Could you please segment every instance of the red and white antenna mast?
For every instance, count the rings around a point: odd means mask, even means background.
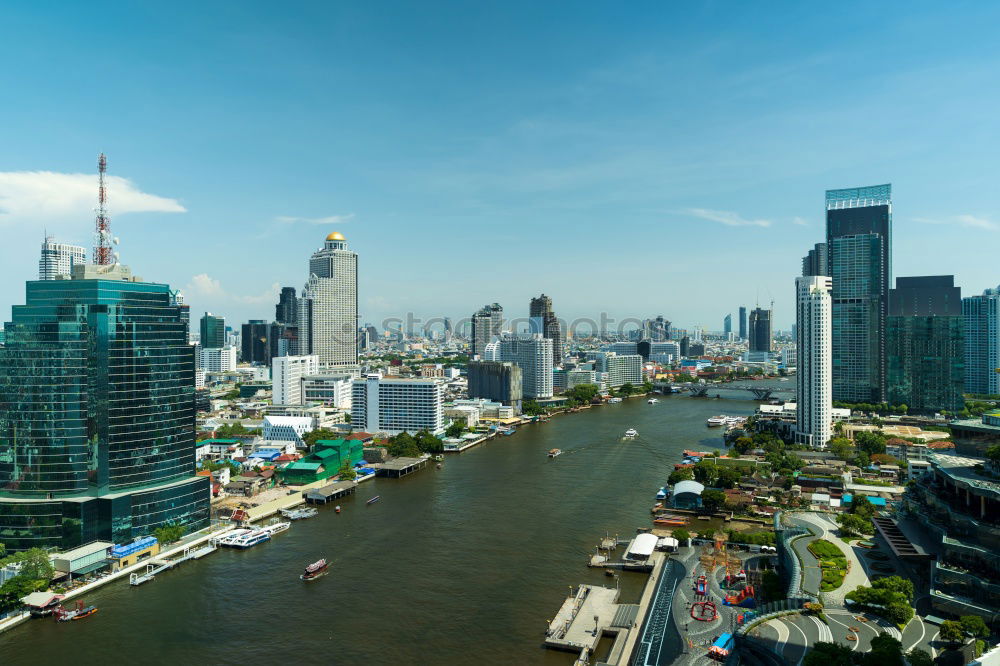
[[[98,206],[95,227],[96,242],[93,257],[95,265],[112,265],[115,261],[115,254],[112,245],[113,240],[110,228],[110,217],[107,210],[107,191],[105,181],[107,162],[105,154],[101,153],[98,158],[99,178]]]

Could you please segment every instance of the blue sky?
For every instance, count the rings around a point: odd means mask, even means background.
[[[110,210],[123,261],[142,277],[182,288],[195,316],[208,309],[236,322],[272,316],[278,285],[302,286],[309,256],[330,230],[341,230],[360,257],[361,317],[372,322],[406,313],[459,317],[496,300],[513,316],[525,316],[530,296],[547,292],[561,317],[665,315],[680,325],[720,329],[724,314],[773,299],[779,328],[793,321],[792,295],[801,257],[822,235],[824,189],[891,182],[894,188],[894,275],[954,273],[966,296],[1000,283],[1000,189],[998,179],[1000,82],[999,6],[988,3],[837,3],[822,9],[814,3],[668,3],[388,2],[377,3],[155,3],[5,7],[0,74],[0,226],[6,237],[0,269],[0,311],[23,301],[23,282],[36,274],[38,246],[46,228],[61,240],[91,246],[96,154],[108,152],[112,181]]]

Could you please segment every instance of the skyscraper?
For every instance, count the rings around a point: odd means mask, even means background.
[[[757,307],[750,313],[749,324],[749,352],[770,352],[772,349],[772,333],[771,310],[767,310]]]
[[[500,335],[503,322],[503,309],[499,304],[493,303],[482,308],[472,315],[471,352],[472,357],[478,355],[482,357],[485,353],[486,345],[490,343],[493,338]]]
[[[796,304],[796,358],[797,370],[796,377],[797,399],[796,428],[795,439],[797,443],[824,449],[831,438],[832,429],[831,338],[831,278],[826,276],[805,276],[796,278],[797,299]]]
[[[532,332],[539,333],[544,337],[551,340],[553,351],[552,356],[554,365],[560,365],[563,357],[563,337],[560,323],[553,311],[551,298],[542,293],[539,297],[531,299],[529,307],[529,316],[532,321]]]
[[[651,319],[646,319],[643,323],[643,328],[642,337],[651,341],[658,342],[662,342],[671,338],[671,321],[667,320],[661,315]]]
[[[553,394],[553,369],[551,341],[536,333],[523,334],[505,333],[500,339],[500,361],[514,363],[521,368],[522,378],[522,394],[524,398],[551,398]]]
[[[210,313],[205,313],[200,321],[200,343],[203,348],[220,348],[226,346],[226,329],[224,317],[215,316]]]
[[[896,279],[896,287],[890,291],[889,300],[887,342],[888,402],[892,405],[906,404],[910,412],[931,413],[942,410],[959,411],[964,407],[964,326],[960,288],[955,286],[953,276],[900,277]]]
[[[344,236],[337,231],[326,236],[324,247],[311,256],[309,267],[310,274],[298,304],[298,353],[302,355],[318,355],[321,364],[331,366],[356,365],[358,361],[357,333],[358,319],[357,271],[358,263],[357,254],[349,250]]]
[[[995,289],[985,289],[984,294],[963,298],[963,314],[965,326],[965,389],[966,393],[1000,395],[1000,285]]]
[[[275,322],[289,326],[298,326],[297,306],[296,291],[294,287],[282,287],[279,297],[279,301],[276,305],[275,314]]]
[[[73,266],[85,264],[85,251],[84,247],[68,244],[56,243],[54,237],[46,236],[41,246],[38,276],[38,280],[54,280],[59,275],[70,275]]]
[[[732,332],[732,314],[728,314],[724,317],[723,324],[723,333],[727,338]]]
[[[802,274],[804,277],[815,276],[829,276],[828,251],[828,247],[826,243],[819,243],[802,259]]]
[[[0,349],[0,512],[4,544],[12,551],[38,546],[66,549],[97,540],[125,544],[166,524],[182,524],[193,530],[207,525],[209,517],[209,479],[195,476],[195,349],[187,343],[187,327],[169,285],[144,282],[120,264],[98,266],[74,265],[71,280],[27,281],[25,305],[13,306],[11,320],[5,325],[6,345]]]
[[[741,340],[747,340],[747,310],[745,306],[739,306],[739,336]]]
[[[515,407],[519,411],[521,407],[522,391],[522,369],[517,364],[510,362],[482,361],[471,361],[468,365],[468,394],[470,398],[484,398]]]
[[[269,324],[264,320],[252,320],[241,326],[241,360],[246,363],[262,365],[268,365],[270,361]]]
[[[886,323],[891,272],[891,184],[826,191],[826,214],[829,275],[833,278],[832,309],[832,361],[833,397],[836,401],[879,403],[886,401]]]

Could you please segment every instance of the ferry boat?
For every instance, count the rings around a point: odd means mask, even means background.
[[[293,521],[310,518],[318,515],[319,511],[315,508],[309,507],[310,508],[288,509],[283,509],[279,512],[283,517]]]
[[[70,619],[75,620],[79,620],[95,613],[98,612],[98,608],[95,606],[89,606],[80,610]]]
[[[652,399],[647,400],[647,404],[653,405],[654,404],[658,403],[658,399],[654,398],[650,398]]]
[[[264,529],[245,529],[228,535],[219,539],[219,544],[223,546],[243,549],[247,549],[271,539],[271,533]]]
[[[669,527],[676,527],[688,524],[688,520],[680,517],[670,518],[661,517],[653,520],[654,525]]]
[[[286,531],[290,528],[290,522],[279,522],[260,528],[271,536]]]
[[[58,622],[69,621],[82,618],[93,614],[98,611],[97,607],[91,606],[84,607],[82,601],[78,601],[76,607],[72,609],[68,609],[64,607],[58,607],[54,609],[54,614]]]
[[[380,496],[376,495],[368,500],[366,503],[367,505],[371,505],[381,500]]]
[[[707,419],[707,427],[718,427],[724,425],[726,422],[726,417],[722,416],[714,416]]]
[[[622,403],[623,399],[619,397],[612,397],[607,400],[608,404],[615,404]]]
[[[313,580],[324,575],[328,572],[329,565],[325,559],[321,559],[309,565],[300,576],[301,580],[306,581]]]
[[[627,438],[634,438],[638,436],[638,431],[633,428],[627,429],[624,435]]]
[[[547,454],[549,458],[554,458],[562,454],[562,453],[561,449],[555,448],[549,450]]]

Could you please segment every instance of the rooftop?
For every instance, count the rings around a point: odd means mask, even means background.
[[[973,488],[995,496],[1000,497],[1000,483],[988,477],[981,474],[974,469],[975,465],[985,465],[985,459],[954,455],[942,454],[932,454],[929,458],[934,467],[957,482],[966,484]]]

